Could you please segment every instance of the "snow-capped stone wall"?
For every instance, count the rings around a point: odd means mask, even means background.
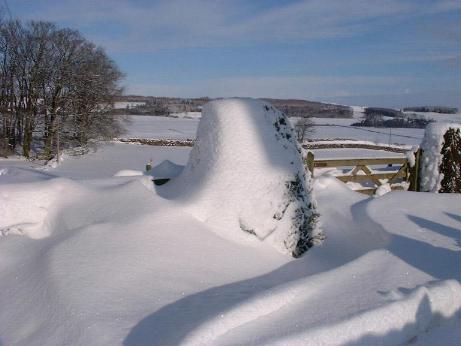
[[[445,156],[446,156],[445,161],[448,160],[448,155],[453,155],[457,153],[447,153],[453,149],[445,148],[445,135],[448,130],[452,129],[456,132],[461,131],[461,124],[451,123],[432,123],[427,126],[421,145],[423,151],[421,159],[421,176],[420,187],[421,191],[432,192],[444,192],[446,191],[441,191],[444,178],[443,169],[441,172],[441,166]],[[459,170],[460,162],[453,162],[451,163],[445,162],[446,165],[456,169],[458,166],[459,179],[461,179],[461,173]],[[458,151],[458,157],[461,155]]]
[[[222,237],[239,241],[246,241],[257,238],[261,241],[269,242],[282,252],[298,257],[304,253],[321,235],[317,228],[317,214],[311,192],[311,180],[303,165],[301,150],[297,143],[291,126],[285,115],[269,104],[259,100],[234,98],[212,101],[204,106],[198,129],[196,142],[183,173],[164,187],[171,198],[184,203],[186,209],[197,218],[213,226]]]

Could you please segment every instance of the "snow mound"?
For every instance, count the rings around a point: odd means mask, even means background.
[[[270,344],[278,345],[297,344],[311,345],[358,344],[368,345],[375,344],[392,345],[403,344],[437,324],[438,320],[445,318],[453,317],[461,307],[461,285],[455,280],[445,280],[432,282],[410,290],[404,289],[389,293],[390,296],[394,296],[391,301],[380,306],[356,314],[336,323],[312,328],[298,334],[288,336]]]
[[[161,179],[162,178],[174,178],[178,176],[183,172],[184,166],[182,165],[178,165],[174,163],[169,160],[164,160],[158,165],[154,167],[150,173],[153,177]]]
[[[423,151],[421,162],[421,184],[420,186],[422,191],[433,192],[438,192],[441,187],[441,183],[443,179],[443,174],[440,174],[439,169],[442,162],[442,157],[441,152],[444,142],[444,135],[450,128],[455,129],[461,129],[461,124],[449,123],[431,123],[426,128],[424,136],[421,144],[421,148]]]
[[[2,186],[0,193],[0,236],[5,236],[9,234],[24,234],[34,239],[38,239],[46,237],[50,235],[52,228],[52,224],[58,211],[58,206],[62,207],[62,201],[60,197],[63,193],[67,195],[75,195],[74,190],[78,189],[72,181],[62,178],[47,181],[21,184],[10,184]]]
[[[316,225],[317,214],[312,196],[310,175],[305,171],[302,160],[301,150],[297,143],[291,126],[285,115],[267,103],[259,100],[234,98],[212,101],[204,106],[195,144],[186,167],[181,175],[165,186],[170,198],[175,198],[185,205],[186,210],[197,218],[214,226],[222,237],[238,241],[247,241],[255,237],[260,240],[268,242],[282,252],[298,257],[311,247],[320,234]]]
[[[408,161],[409,167],[414,167],[416,163],[415,153],[417,152],[418,148],[417,146],[413,146],[412,149],[405,152],[405,157],[406,157]]]
[[[4,183],[18,183],[35,181],[40,180],[47,180],[55,177],[55,176],[41,169],[42,166],[37,167],[37,169],[26,167],[20,167],[10,166],[12,167],[7,167],[0,169],[0,179],[2,179]]]
[[[386,183],[386,184],[381,185],[376,189],[375,196],[377,197],[382,196],[390,192],[391,192],[391,188],[390,184]]]
[[[121,170],[115,173],[114,176],[115,177],[122,177],[139,176],[143,176],[144,174],[144,172],[138,170],[134,170],[126,169],[125,170]]]

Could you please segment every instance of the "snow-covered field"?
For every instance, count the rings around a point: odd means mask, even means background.
[[[444,114],[433,112],[414,112],[410,111],[408,112],[404,112],[405,115],[412,118],[420,118],[424,119],[433,120],[437,122],[454,122],[461,123],[461,113],[451,114]]]
[[[142,106],[146,104],[146,102],[138,102],[130,101],[126,102],[124,101],[114,102],[114,108],[116,109],[120,109],[133,108],[138,106]]]
[[[56,168],[41,169],[37,164],[17,159],[0,160],[0,345],[233,345],[237,344],[320,345],[435,345],[460,345],[461,339],[461,195],[394,191],[377,198],[368,198],[350,190],[335,178],[324,176],[316,178],[313,186],[322,229],[327,238],[322,245],[312,248],[301,258],[295,260],[276,251],[265,242],[243,244],[223,238],[213,224],[197,219],[183,205],[165,197],[161,187],[155,187],[147,176],[113,177],[120,170],[142,170],[150,158],[157,165],[166,159],[185,166],[191,148],[159,147],[117,143],[103,146],[98,151],[82,157],[68,157]],[[172,138],[195,138],[197,120],[142,117],[145,123],[134,122],[129,134],[151,138]],[[364,149],[316,150],[318,157],[390,155]],[[348,137],[334,134],[336,138],[358,137],[356,130],[348,130]],[[405,128],[401,134],[415,135]]]
[[[130,116],[131,124],[128,124],[126,134],[121,137],[126,138],[143,138],[174,139],[195,139],[199,119],[179,118],[155,116]]]
[[[424,134],[424,130],[420,129],[392,129],[360,127],[351,127],[350,124],[357,121],[357,119],[342,119],[320,118],[314,118],[315,128],[314,133],[309,135],[309,138],[314,139],[328,140],[349,139],[363,141],[369,141],[381,144],[399,144],[416,145],[420,143]],[[132,121],[127,128],[127,133],[122,136],[122,138],[188,139],[195,139],[197,128],[200,119],[141,116],[131,116]]]

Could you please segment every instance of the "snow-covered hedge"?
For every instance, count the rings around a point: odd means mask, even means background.
[[[461,192],[461,124],[449,123],[433,123],[427,126],[423,140],[421,144],[422,153],[421,162],[421,176],[420,187],[421,191],[438,192]]]
[[[238,241],[248,242],[251,238],[269,242],[281,251],[299,257],[322,236],[317,228],[317,214],[312,196],[310,175],[305,171],[302,159],[301,150],[296,141],[292,127],[285,115],[269,104],[259,100],[234,98],[213,101],[204,106],[198,129],[196,142],[183,173],[164,187],[167,194],[185,204],[185,208],[199,219],[212,225],[222,237]]]

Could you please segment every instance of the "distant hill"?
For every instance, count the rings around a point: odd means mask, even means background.
[[[388,108],[370,107],[366,107],[364,113],[367,116],[378,116],[397,117],[403,117],[404,114],[399,110]]]
[[[265,98],[264,100],[270,103],[290,117],[306,117],[329,118],[352,118],[353,114],[352,108],[347,106],[318,102],[294,99],[275,99]]]
[[[128,109],[119,109],[116,111],[120,113],[154,115],[162,115],[185,112],[194,112],[201,111],[201,107],[212,99],[206,97],[189,99],[183,98],[127,95],[117,98],[116,102],[123,103],[143,102],[146,104],[136,107],[131,107]],[[290,117],[312,117],[335,118],[351,118],[353,114],[352,108],[347,106],[296,99],[278,99],[264,98],[264,100],[270,103]]]
[[[429,112],[445,114],[455,114],[458,112],[458,108],[451,107],[437,106],[422,106],[418,107],[407,107],[403,109],[403,111],[408,112],[410,111],[415,112]]]

